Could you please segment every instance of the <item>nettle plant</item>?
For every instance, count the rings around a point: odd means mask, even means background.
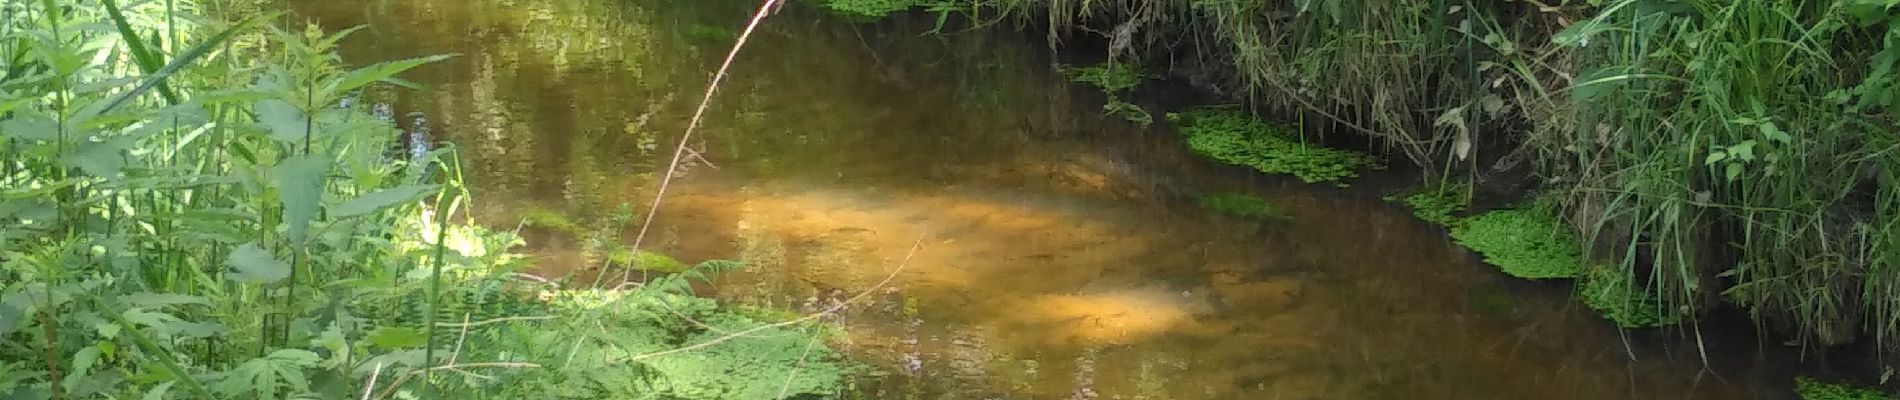
[[[521,278],[522,258],[509,251],[520,239],[451,219],[467,200],[452,147],[398,156],[397,129],[352,99],[366,85],[401,82],[394,75],[444,57],[426,57],[345,69],[332,48],[347,34],[257,28],[255,23],[220,24],[188,15],[221,15],[183,1],[147,2],[121,9],[113,0],[64,5],[50,2],[0,2],[0,153],[0,393],[10,398],[458,398],[475,396],[593,398],[754,398],[835,393],[849,369],[811,333],[792,325],[770,325],[717,310],[711,301],[692,297],[687,280],[738,267],[736,262],[704,262],[626,290],[570,290]],[[759,336],[708,338],[736,331]]]

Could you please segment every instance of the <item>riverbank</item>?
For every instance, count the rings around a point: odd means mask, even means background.
[[[1692,322],[1663,329],[1694,339],[1739,314],[1764,335],[1760,347],[1805,347],[1823,371],[1855,371],[1834,376],[1864,382],[1886,382],[1885,332],[1892,331],[1896,279],[1885,216],[1898,199],[1892,185],[1890,100],[1884,97],[1891,51],[1880,38],[1892,36],[1891,5],[1834,1],[1800,5],[1617,1],[1599,4],[1333,3],[1305,6],[1226,2],[915,2],[869,9],[866,2],[835,0],[820,5],[864,19],[921,6],[934,15],[915,17],[959,30],[974,24],[996,29],[1024,29],[1054,52],[1098,54],[1090,61],[1176,80],[1229,99],[1245,100],[1258,112],[1292,124],[1313,143],[1364,149],[1435,176],[1455,179],[1481,195],[1475,211],[1525,206],[1529,192],[1549,200],[1539,216],[1563,227],[1589,261],[1572,267],[1595,305],[1626,323],[1685,316]],[[1178,111],[1139,86],[1105,85],[1110,113],[1128,115],[1126,104],[1143,104],[1150,117]],[[1695,47],[1748,50],[1712,53]]]

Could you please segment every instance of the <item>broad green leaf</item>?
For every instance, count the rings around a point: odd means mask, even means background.
[[[335,208],[332,215],[337,218],[348,217],[371,213],[396,204],[417,199],[436,190],[437,185],[426,185],[412,184],[393,188],[374,191],[343,203]]]
[[[450,54],[430,56],[378,63],[352,71],[347,74],[328,88],[327,92],[333,94],[344,93],[374,82],[384,80],[400,73],[424,64],[451,58]]]
[[[85,382],[86,378],[94,364],[98,361],[101,351],[97,346],[88,346],[75,353],[72,360],[68,374],[60,384],[69,392],[77,391],[80,385]]]
[[[305,113],[287,101],[273,98],[259,101],[252,107],[260,123],[266,127],[272,138],[284,142],[291,143],[300,142],[305,136],[307,123]]]
[[[277,166],[274,171],[279,191],[279,197],[283,208],[283,220],[288,226],[288,235],[292,242],[301,246],[307,238],[309,225],[317,216],[320,209],[325,177],[331,168],[330,160],[306,155],[300,155],[284,161]]]
[[[226,261],[226,276],[233,280],[246,283],[271,283],[284,279],[289,276],[291,266],[277,259],[270,253],[262,248],[257,243],[253,242],[241,246],[231,252]]]
[[[384,326],[379,328],[368,337],[370,343],[380,348],[390,350],[424,346],[427,342],[428,336],[422,329]]]
[[[170,305],[190,304],[209,305],[209,301],[203,297],[169,293],[142,292],[120,296],[119,300],[136,307],[160,307]]]
[[[23,311],[10,304],[0,304],[0,336],[6,336],[24,324],[24,315]]]
[[[53,140],[58,139],[58,122],[46,116],[34,113],[26,113],[22,112],[7,120],[0,120],[0,139],[9,138],[38,141]]]
[[[73,152],[64,156],[62,164],[77,168],[89,175],[97,177],[112,178],[118,177],[119,173],[126,165],[125,152],[128,144],[114,139],[113,141],[99,142],[82,141]]]
[[[1726,157],[1726,153],[1719,151],[1713,151],[1706,157],[1705,161],[1705,165],[1709,165],[1711,166],[1725,159]]]
[[[1731,163],[1726,166],[1725,173],[1728,180],[1733,181],[1737,179],[1744,171],[1744,166],[1740,163]]]

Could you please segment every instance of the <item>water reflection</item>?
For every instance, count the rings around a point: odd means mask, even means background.
[[[855,398],[1221,399],[1740,398],[1748,383],[1697,384],[1701,371],[1678,351],[1643,351],[1634,363],[1614,330],[1558,296],[1524,295],[1433,233],[1372,196],[1254,179],[1209,168],[1163,135],[1099,124],[1093,105],[1071,100],[1029,42],[1005,37],[927,37],[899,22],[876,28],[845,25],[792,8],[774,18],[748,48],[694,148],[704,155],[674,187],[650,248],[687,259],[743,257],[750,270],[722,278],[716,292],[735,302],[812,310],[826,307],[887,276],[921,239],[921,247],[887,291],[835,318],[849,334],[837,345],[889,373],[857,382]],[[459,52],[461,57],[425,68],[412,77],[433,89],[399,95],[399,105],[432,116],[440,134],[464,149],[480,221],[505,227],[542,212],[565,215],[584,228],[600,228],[607,209],[649,199],[662,155],[684,123],[709,68],[747,12],[739,2],[566,0],[298,1],[299,11],[334,28],[369,23],[344,49],[353,61]],[[1201,212],[1181,195],[1201,190],[1239,190],[1261,194],[1290,212],[1291,220],[1269,223],[1229,220]],[[542,269],[556,274],[597,264],[586,243],[556,230],[536,228],[527,232]]]

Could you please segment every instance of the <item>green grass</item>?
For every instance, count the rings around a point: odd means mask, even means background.
[[[1263,173],[1291,175],[1309,183],[1330,183],[1344,185],[1344,180],[1357,177],[1359,170],[1379,167],[1371,157],[1363,154],[1304,143],[1292,130],[1263,122],[1239,110],[1230,108],[1199,108],[1170,114],[1169,120],[1186,136],[1188,146],[1197,153],[1225,163],[1250,167]]]

